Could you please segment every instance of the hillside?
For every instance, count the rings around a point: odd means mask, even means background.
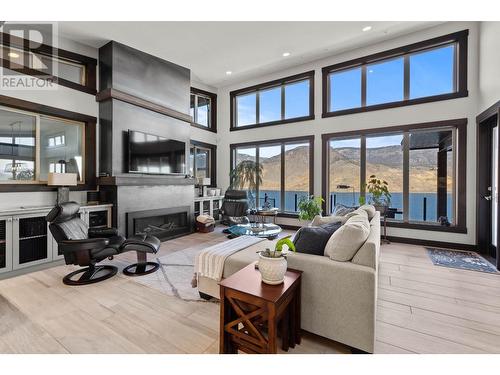
[[[402,164],[402,153],[400,145],[367,149],[367,176],[373,174],[388,181],[390,192],[402,192],[403,177]],[[330,186],[332,191],[336,190],[336,186],[340,184],[353,186],[359,191],[359,149],[346,147],[347,148],[330,149]],[[435,150],[411,150],[410,155],[410,192],[436,192],[437,184],[437,174],[436,167],[437,163]],[[304,146],[285,152],[285,178],[287,190],[308,191],[308,165],[309,161],[308,148]],[[280,168],[281,154],[268,158],[260,158],[263,166],[263,183],[261,189],[266,190],[280,190]],[[252,156],[240,154],[239,160],[255,160]],[[448,190],[452,189],[451,175],[448,179]],[[451,161],[449,167],[451,171]]]

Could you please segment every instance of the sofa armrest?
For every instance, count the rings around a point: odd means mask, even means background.
[[[288,255],[288,267],[303,271],[302,278],[302,327],[306,330],[363,350],[369,352],[373,352],[375,336],[376,303],[377,293],[377,272],[372,268],[349,262],[338,262],[324,256],[296,253]]]

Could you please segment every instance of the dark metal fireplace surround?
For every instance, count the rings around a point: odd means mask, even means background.
[[[193,225],[190,206],[177,207],[129,212],[126,214],[127,220],[127,237],[134,235],[147,234],[158,237],[162,242],[171,239],[192,233]]]

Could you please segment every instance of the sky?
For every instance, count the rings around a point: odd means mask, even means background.
[[[454,45],[446,46],[410,55],[409,59],[410,73],[410,88],[409,93],[410,99],[453,92],[453,73]],[[386,61],[372,64],[366,66],[367,76],[367,106],[404,100],[404,71],[403,56]],[[361,106],[361,67],[341,71],[330,75],[330,86],[332,91],[330,98],[330,109],[334,111],[353,108]]]
[[[454,45],[449,45],[409,55],[409,99],[454,92]],[[366,105],[372,105],[400,101],[404,99],[404,57],[397,57],[393,59],[371,64],[366,66]],[[331,90],[330,101],[330,109],[334,111],[353,108],[361,106],[361,67],[331,73],[329,80]],[[307,116],[309,112],[309,80],[304,80],[285,85],[285,119]],[[260,123],[281,120],[281,86],[259,91]],[[238,126],[251,125],[257,122],[256,109],[257,93],[237,96],[237,108]]]

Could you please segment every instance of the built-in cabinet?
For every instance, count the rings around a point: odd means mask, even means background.
[[[194,197],[194,218],[202,214],[213,216],[216,221],[220,220],[221,213],[222,203],[224,196],[204,196],[200,197]]]
[[[63,259],[63,254],[59,252],[57,244],[49,231],[48,224],[45,218],[52,207],[39,207],[14,210],[0,212],[0,273],[3,274]],[[111,226],[111,204],[104,205],[82,206],[80,210],[80,217],[91,227],[106,227]]]

